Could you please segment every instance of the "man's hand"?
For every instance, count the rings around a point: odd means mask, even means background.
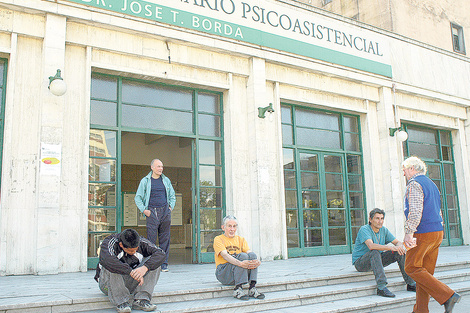
[[[151,213],[151,211],[147,209],[143,211],[144,215],[148,217],[150,217]]]
[[[247,260],[241,261],[239,266],[246,269],[254,269],[258,267],[261,263],[260,261],[256,259],[257,260]]]
[[[408,249],[416,246],[416,239],[414,238],[412,233],[408,233],[410,234],[405,234],[404,240],[404,243]]]
[[[393,251],[397,251],[400,255],[404,255],[406,254],[406,250],[402,244],[400,244],[398,245],[389,247],[392,248],[389,250]]]
[[[139,281],[139,285],[142,285],[144,281],[143,276],[147,273],[148,269],[145,265],[140,267],[139,267],[131,271],[130,276],[134,279],[138,281]]]

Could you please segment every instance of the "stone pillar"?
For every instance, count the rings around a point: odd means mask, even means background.
[[[48,274],[59,273],[59,255],[61,241],[60,234],[60,223],[61,165],[53,167],[43,161],[49,155],[62,163],[63,120],[65,97],[53,95],[48,89],[49,76],[54,76],[59,68],[63,72],[65,60],[65,50],[66,18],[47,13],[43,46],[43,85],[41,97],[40,144],[38,175],[37,244],[37,261],[36,265],[38,274]]]

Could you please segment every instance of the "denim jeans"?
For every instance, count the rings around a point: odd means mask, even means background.
[[[257,281],[257,276],[258,268],[253,269],[249,270],[232,264],[228,263],[218,265],[216,271],[216,279],[224,285],[237,285],[247,283],[251,281]],[[258,258],[254,252],[245,253],[241,252],[243,253],[231,255],[235,258],[241,261],[248,260],[253,260]]]
[[[384,267],[396,262],[398,263],[401,273],[405,282],[410,285],[415,285],[415,283],[406,273],[404,268],[405,264],[405,255],[401,255],[395,251],[389,251],[381,252],[377,250],[371,250],[365,254],[355,261],[354,265],[357,271],[362,272],[367,272],[372,270],[374,273],[378,289],[382,290],[386,287],[387,283],[387,279],[385,275]]]

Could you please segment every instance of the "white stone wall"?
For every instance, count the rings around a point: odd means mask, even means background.
[[[395,137],[389,137],[389,127],[395,127],[404,121],[452,130],[464,241],[470,242],[470,221],[467,195],[469,190],[468,108],[470,104],[469,75],[470,61],[400,38],[388,37],[392,54],[392,79],[314,60],[217,37],[120,16],[97,10],[89,10],[82,6],[38,0],[2,0],[0,7],[0,55],[9,59],[1,193],[0,228],[0,275],[21,274],[41,274],[87,270],[87,213],[88,147],[91,72],[96,71],[223,92],[227,213],[238,216],[240,234],[246,237],[252,248],[265,260],[287,257],[280,110],[280,103],[285,102],[357,114],[361,117],[364,166],[368,208],[381,207],[387,211],[386,224],[400,239],[403,235],[403,195],[405,182],[400,167],[404,152]],[[62,163],[60,176],[43,175],[40,170],[40,143],[60,144]],[[54,75],[57,68],[61,69],[69,90],[63,97],[55,97],[47,91],[48,77]],[[270,102],[274,105],[273,119],[258,117],[258,107],[266,107]]]

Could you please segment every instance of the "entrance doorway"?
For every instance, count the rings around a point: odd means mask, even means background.
[[[121,172],[122,216],[121,229],[130,228],[136,229],[142,236],[147,237],[146,218],[135,206],[134,197],[141,179],[150,172],[150,162],[157,157],[164,163],[164,175],[170,179],[176,194],[176,204],[172,211],[170,249],[169,264],[182,264],[194,262],[193,257],[193,233],[192,222],[193,218],[192,187],[192,174],[193,170],[192,151],[193,139],[189,138],[163,135],[128,132],[122,132],[121,147]]]

